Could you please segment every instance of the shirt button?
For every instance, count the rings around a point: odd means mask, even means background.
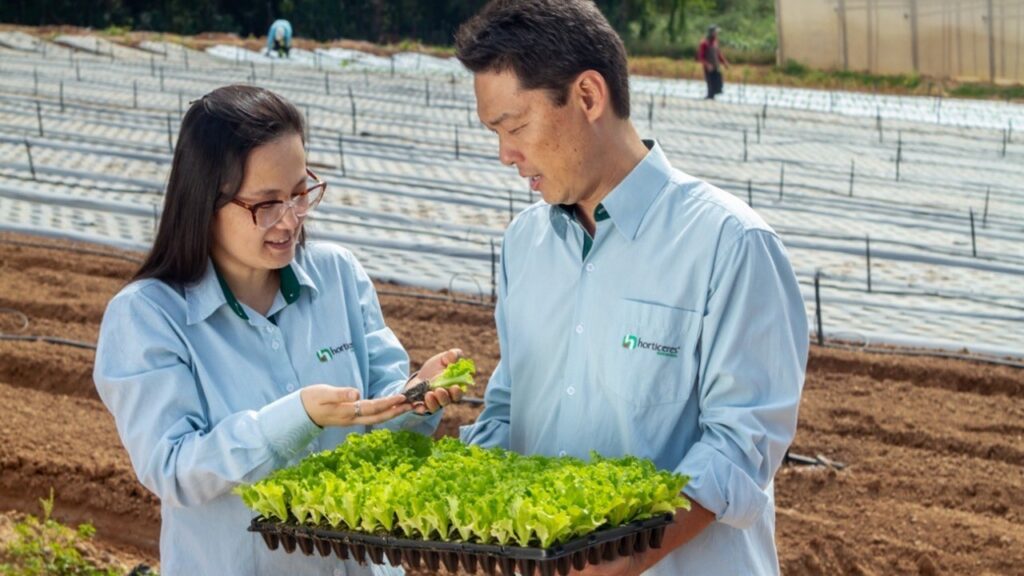
[[[572,396],[575,392],[575,388],[573,386],[569,386],[566,391],[568,395]]]
[[[585,268],[587,272],[593,272],[595,268],[594,264],[591,263],[587,263]]]
[[[582,324],[578,324],[575,329],[576,333],[578,334],[582,334],[584,329]]]
[[[266,326],[265,330],[266,330],[267,333],[273,333],[274,331],[274,330],[273,326]]]
[[[289,392],[291,392],[295,390],[295,386],[294,383],[290,382],[286,384],[286,390]]]
[[[272,349],[277,350],[280,348],[280,342],[277,340],[273,340],[271,345],[272,347]]]
[[[558,453],[558,454],[560,457],[564,457],[567,456],[567,452],[563,450]]]

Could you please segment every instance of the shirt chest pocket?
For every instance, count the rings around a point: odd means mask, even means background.
[[[621,300],[602,332],[593,363],[598,369],[594,378],[610,399],[617,399],[639,406],[684,402],[691,394],[698,368],[701,315],[694,311],[634,300]]]

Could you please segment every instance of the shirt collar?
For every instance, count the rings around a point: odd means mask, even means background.
[[[657,142],[650,140],[642,141],[649,151],[641,161],[604,199],[595,210],[595,221],[599,222],[609,217],[617,229],[630,241],[635,238],[642,220],[647,211],[670,177],[672,168],[667,158]],[[574,205],[556,205],[557,210],[553,213],[561,214],[571,219],[575,218]]]
[[[649,151],[643,159],[604,199],[601,203],[609,214],[614,225],[630,241],[635,238],[642,220],[654,201],[671,177],[671,166],[660,146],[654,140],[643,140]]]
[[[248,315],[210,259],[206,271],[199,282],[185,289],[188,315],[187,320],[189,326],[205,320],[223,305],[227,304],[234,313],[243,320],[249,320]],[[319,292],[308,274],[298,262],[294,261],[280,270],[281,278],[280,292],[288,305],[295,302],[300,294],[300,288],[304,286],[310,289],[314,297]]]

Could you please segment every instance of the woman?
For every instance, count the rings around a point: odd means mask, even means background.
[[[304,245],[303,221],[324,195],[326,184],[305,166],[303,119],[294,106],[268,90],[248,86],[226,86],[193,103],[184,118],[171,169],[162,221],[151,252],[133,279],[109,304],[101,327],[94,377],[100,396],[112,414],[140,481],[161,499],[161,572],[166,575],[237,574],[371,574],[370,569],[351,562],[268,551],[259,536],[245,531],[252,516],[232,490],[237,484],[252,482],[311,453],[334,447],[349,434],[386,422],[387,427],[432,433],[440,417],[426,415],[459,398],[459,392],[434,391],[415,408],[399,393],[407,386],[408,356],[385,323],[371,280],[349,251],[333,245]],[[430,358],[419,373],[430,378],[459,356],[456,349]]]

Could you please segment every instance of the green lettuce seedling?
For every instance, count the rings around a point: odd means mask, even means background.
[[[458,387],[464,392],[474,383],[475,365],[471,359],[461,358],[455,362],[449,364],[443,372],[429,381],[425,380],[403,392],[409,402],[422,402],[428,391],[440,388]]]

